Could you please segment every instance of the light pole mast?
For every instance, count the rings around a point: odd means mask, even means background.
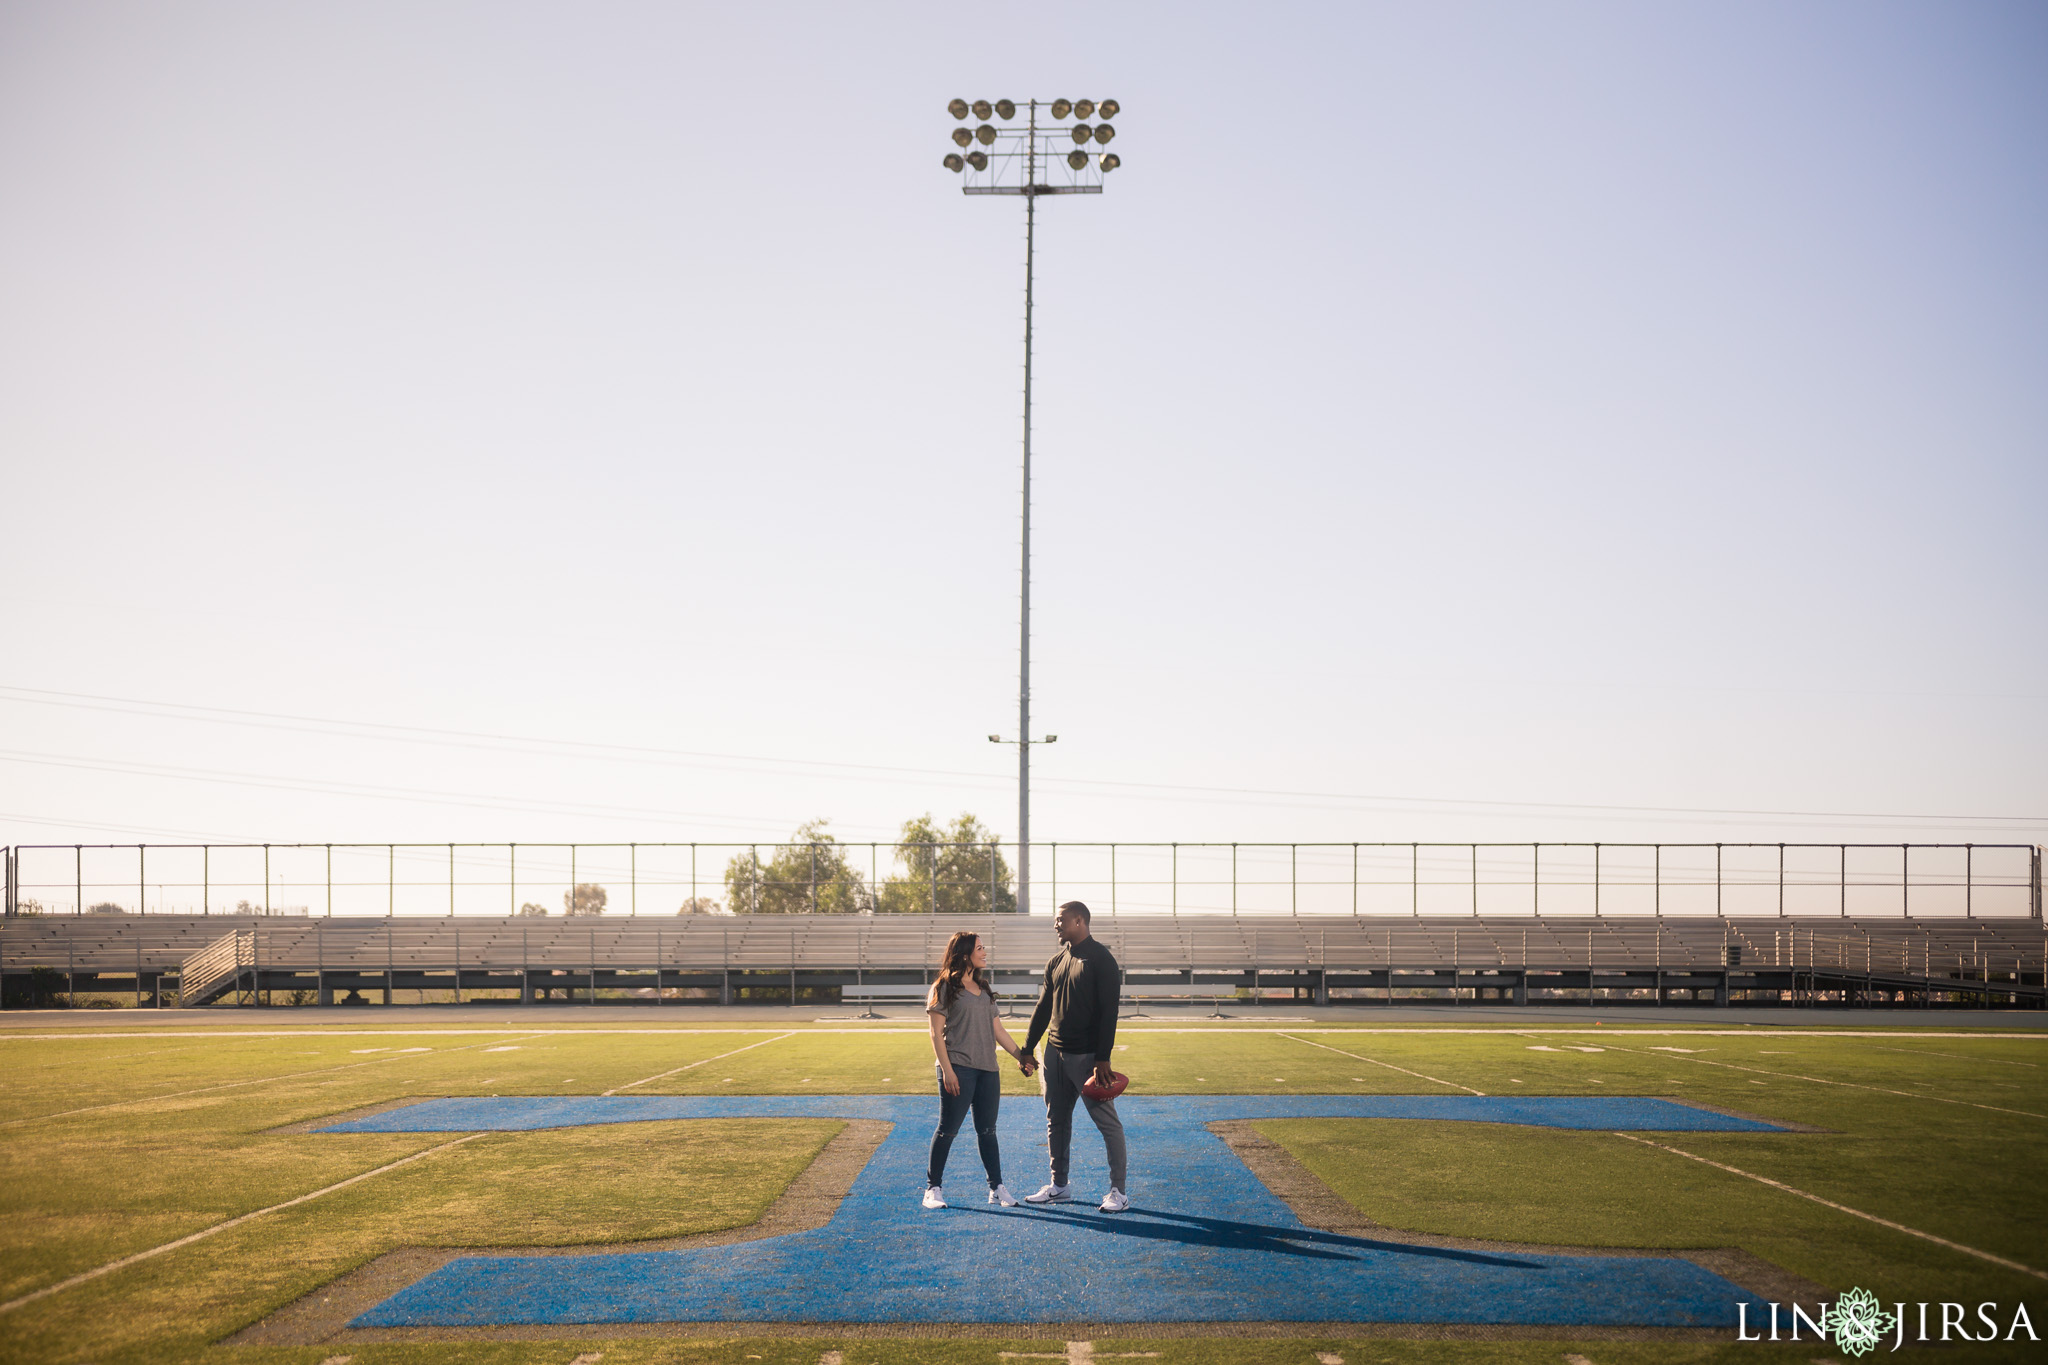
[[[1026,202],[1026,267],[1022,453],[1018,733],[1014,741],[990,734],[990,742],[1016,744],[1019,750],[1017,911],[1030,913],[1030,752],[1033,744],[1057,742],[1057,735],[1030,738],[1031,424],[1036,199],[1047,194],[1101,194],[1103,175],[1121,165],[1119,155],[1083,151],[1089,143],[1106,146],[1117,134],[1109,120],[1120,112],[1117,101],[1026,101],[1027,122],[1023,129],[998,128],[989,118],[1012,121],[1019,107],[1010,100],[973,102],[955,99],[947,107],[954,118],[964,122],[951,133],[955,144],[966,151],[946,154],[945,167],[966,177],[965,195],[1020,195]],[[1062,126],[1041,132],[1036,115],[1041,106]],[[1066,172],[1057,184],[1041,173],[1059,160],[1065,160]],[[1063,137],[1074,147],[1060,158],[1051,144]],[[970,114],[980,122],[972,129],[963,124]],[[1092,125],[1086,121],[1099,113],[1104,122]],[[994,154],[981,149],[1002,146]],[[1066,126],[1069,115],[1079,120]]]

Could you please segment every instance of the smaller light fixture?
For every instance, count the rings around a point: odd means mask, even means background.
[[[1002,99],[994,102],[994,109],[997,115],[1007,121],[1015,117],[1016,105],[1012,100]]]
[[[1106,173],[1116,169],[1121,165],[1120,157],[1114,153],[1105,153],[1100,158],[1100,169]]]
[[[1051,112],[1054,118],[1063,119],[1069,116],[1074,107],[1072,102],[1063,98],[1058,98],[1051,103]]]
[[[994,743],[1001,743],[1000,736],[995,734],[988,735],[989,742]]]
[[[1097,124],[1094,133],[1095,141],[1099,144],[1108,144],[1116,135],[1113,125],[1106,123]]]
[[[1089,159],[1088,154],[1077,149],[1068,154],[1067,161],[1071,168],[1078,171],[1085,168]]]
[[[957,153],[948,153],[944,158],[943,163],[946,169],[957,173],[962,171],[965,165],[963,158]]]
[[[1086,143],[1092,135],[1093,129],[1087,123],[1080,123],[1073,126],[1071,133],[1073,141],[1077,144]]]
[[[1097,111],[1100,116],[1106,119],[1112,119],[1120,113],[1120,103],[1112,99],[1107,99],[1100,102]]]
[[[989,159],[986,153],[977,150],[967,154],[965,159],[968,164],[978,171],[983,171],[987,169]]]
[[[952,117],[958,120],[966,120],[970,111],[970,107],[964,99],[956,98],[949,102],[947,108]]]
[[[951,134],[953,141],[959,146],[965,148],[972,144],[973,136],[972,132],[964,127],[957,127]]]
[[[1043,742],[1048,743],[1057,742],[1058,736],[1055,734],[1048,734]]]
[[[992,125],[984,123],[974,130],[974,138],[984,146],[994,145],[998,134]]]
[[[977,119],[986,120],[991,117],[994,108],[988,100],[978,100],[973,103],[971,107],[974,115]]]
[[[1095,111],[1095,101],[1083,99],[1076,102],[1074,106],[1074,113],[1076,117],[1084,119],[1089,118]]]

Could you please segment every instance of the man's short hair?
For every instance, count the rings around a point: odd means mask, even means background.
[[[1060,905],[1058,909],[1078,917],[1085,923],[1092,923],[1092,916],[1088,907],[1080,901],[1070,901]]]

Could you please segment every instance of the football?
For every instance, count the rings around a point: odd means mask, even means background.
[[[1106,1100],[1112,1100],[1123,1093],[1129,1084],[1129,1078],[1122,1073],[1112,1071],[1110,1084],[1106,1086],[1099,1084],[1093,1074],[1081,1087],[1082,1094],[1088,1099],[1099,1103]]]

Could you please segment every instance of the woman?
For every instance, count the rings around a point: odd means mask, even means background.
[[[1018,1202],[1003,1182],[996,1129],[1000,1096],[997,1045],[1017,1059],[1028,1076],[1035,1069],[1024,1057],[997,1015],[987,971],[987,951],[973,932],[955,932],[946,946],[941,973],[928,995],[927,1010],[940,1085],[941,1119],[932,1139],[923,1208],[944,1209],[943,1174],[952,1142],[971,1107],[978,1145],[990,1188],[988,1201],[1011,1207]]]

